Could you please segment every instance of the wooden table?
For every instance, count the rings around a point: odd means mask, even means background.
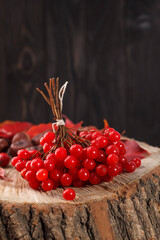
[[[116,177],[113,181],[94,186],[89,186],[79,189],[75,188],[77,196],[75,200],[70,202],[65,201],[62,196],[62,189],[54,190],[50,192],[35,191],[28,187],[27,182],[21,178],[20,174],[11,167],[6,170],[7,176],[15,181],[11,182],[0,180],[0,240],[44,240],[98,240],[125,240],[129,239],[134,240],[147,240],[152,239],[156,240],[160,239],[160,148],[150,146],[144,143],[138,143],[144,148],[148,150],[152,155],[142,160],[142,166],[133,173],[127,174],[122,174]]]

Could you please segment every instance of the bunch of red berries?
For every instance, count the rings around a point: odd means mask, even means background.
[[[46,153],[52,149],[54,144],[53,142],[55,138],[55,134],[52,132],[48,132],[40,139],[40,143],[43,147],[43,151]]]
[[[79,134],[79,138],[83,142],[69,144],[69,143],[63,146],[59,145],[54,149],[56,143],[55,139],[55,135],[52,131],[47,133],[41,138],[40,143],[42,146],[42,151],[31,150],[31,151],[24,149],[18,151],[18,156],[14,157],[11,162],[17,171],[21,172],[22,177],[28,181],[30,187],[34,189],[42,188],[45,191],[49,191],[57,188],[58,187],[82,187],[88,184],[98,184],[103,181],[109,182],[116,176],[124,172],[132,172],[141,165],[141,161],[138,157],[128,161],[125,156],[126,151],[124,144],[120,139],[121,137],[119,133],[112,128],[106,128],[101,131],[94,129],[87,131],[81,131]],[[63,197],[67,200],[73,200],[75,197],[75,193],[73,189],[69,188],[63,191]],[[84,147],[83,143],[87,141],[88,147]]]

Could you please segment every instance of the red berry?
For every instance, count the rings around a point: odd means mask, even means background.
[[[11,161],[12,166],[15,166],[18,162],[22,162],[21,158],[18,156],[14,157],[13,157]]]
[[[108,174],[113,177],[118,175],[119,173],[119,169],[117,165],[111,165],[113,166],[108,166]]]
[[[107,137],[109,137],[109,135],[113,132],[115,132],[115,129],[113,128],[108,128],[104,130],[103,135]]]
[[[107,157],[107,163],[110,165],[116,165],[117,164],[119,159],[117,155],[113,154],[109,154]]]
[[[62,174],[63,173],[59,170],[58,169],[54,169],[54,170],[50,172],[50,178],[55,182],[59,182],[60,178]]]
[[[53,189],[54,185],[53,181],[51,180],[53,179],[49,179],[49,178],[45,180],[41,183],[41,188],[45,191],[51,191]]]
[[[34,154],[38,153],[38,151],[34,149],[30,150],[29,151],[30,155],[33,157]],[[35,157],[35,156],[34,155],[34,157]]]
[[[64,169],[64,161],[58,161],[57,159],[56,167],[57,169],[57,167],[63,169]]]
[[[70,188],[66,189],[63,191],[63,198],[66,200],[74,200],[76,195],[74,190]]]
[[[118,147],[114,145],[109,145],[108,147],[107,145],[106,152],[107,156],[108,155],[112,153],[116,154],[118,156],[120,152]]]
[[[29,151],[29,152],[32,158],[40,158],[41,157],[41,153],[34,149],[32,150]]]
[[[27,161],[26,166],[25,166],[27,170],[32,170],[31,167],[31,162],[33,161],[29,160],[31,161]]]
[[[108,146],[113,144],[115,143],[111,142],[108,138]]]
[[[123,156],[119,156],[119,162],[122,166],[126,166],[124,165],[128,162],[127,161],[126,157],[122,155]]]
[[[95,146],[90,146],[88,147],[87,148],[87,154],[88,158],[92,159],[96,159],[98,155],[98,151],[97,148],[93,147]]]
[[[65,170],[64,165],[62,166],[64,167],[58,166],[56,166],[56,168],[59,172],[60,171],[61,174],[63,174]]]
[[[82,153],[83,153],[83,149],[81,145],[79,144],[75,144],[71,146],[70,149],[70,154],[78,158],[81,157]]]
[[[40,159],[36,158],[38,159],[33,159],[30,166],[31,166],[31,169],[36,172],[40,169],[42,169],[44,166],[44,162]]]
[[[132,161],[130,161],[126,163],[125,168],[128,173],[134,172],[136,168],[136,164]]]
[[[50,153],[46,156],[46,160],[50,160],[54,161],[55,165],[57,161],[57,160],[54,153]]]
[[[66,187],[71,185],[72,181],[72,176],[70,175],[71,174],[66,173],[62,174],[62,175],[60,179],[61,184]]]
[[[141,166],[141,159],[139,158],[133,158],[132,160],[136,165],[137,168]]]
[[[77,160],[74,156],[70,155],[66,157],[64,161],[64,166],[69,169],[71,168],[75,168],[77,165]]]
[[[79,168],[81,167],[81,163],[80,159],[77,159],[77,163],[76,167]]]
[[[42,145],[42,146],[46,143],[44,137],[41,137],[40,140],[40,145]]]
[[[85,138],[87,140],[91,141],[92,137],[92,134],[90,133],[86,135]]]
[[[25,180],[25,175],[28,170],[25,168],[21,171],[21,175]]]
[[[92,140],[93,140],[99,137],[100,136],[102,136],[102,133],[97,131],[95,132],[93,132],[92,135]]]
[[[96,166],[96,165],[95,161],[87,158],[87,159],[84,160],[82,166],[83,164],[83,167],[89,170],[94,170]]]
[[[52,132],[48,132],[44,134],[43,139],[44,137],[44,142],[48,143],[52,143],[55,138],[55,134]]]
[[[36,181],[36,173],[34,171],[30,170],[28,171],[27,171],[25,175],[25,179],[30,182],[32,182]]]
[[[90,145],[96,148],[97,149],[101,148],[100,147],[100,144],[98,140],[97,139],[93,139],[95,140],[92,140]]]
[[[79,169],[77,168],[71,168],[71,170],[70,168],[68,172],[72,177],[72,179],[77,179],[78,177],[78,173]]]
[[[51,160],[54,164],[55,166],[57,164],[58,160],[56,158],[54,153],[50,153],[46,156],[46,160]]]
[[[90,173],[89,182],[93,185],[101,183],[100,182],[100,177],[96,174],[97,173],[93,171],[93,172]]]
[[[90,175],[89,171],[85,168],[83,168],[79,170],[78,173],[79,179],[83,181],[87,181],[89,179]]]
[[[119,141],[114,144],[119,148],[120,154],[120,155],[124,155],[126,152],[125,146],[123,142],[121,141]]]
[[[47,160],[45,160],[44,163],[44,168],[48,171],[52,171],[55,167],[55,162],[53,160],[49,159]]]
[[[33,181],[35,182],[28,182],[30,187],[33,189],[35,189],[35,190],[39,188],[40,184],[41,183],[37,180]]]
[[[83,131],[79,133],[79,136],[83,138],[83,137],[87,135],[85,134],[88,134],[88,131]]]
[[[24,161],[20,161],[22,162],[17,162],[15,166],[16,170],[20,172],[25,168],[26,164],[26,162]]]
[[[9,164],[10,158],[8,155],[9,154],[4,153],[0,153],[0,167],[5,167]]]
[[[108,174],[105,174],[107,175],[103,177],[103,180],[107,182],[111,181],[113,178],[113,177]]]
[[[48,171],[47,170],[43,168],[44,169],[39,169],[36,174],[36,177],[38,181],[45,181],[48,177]]]
[[[59,187],[60,183],[58,182],[52,182],[54,183],[53,188],[55,190]]]
[[[103,150],[99,150],[98,153],[98,157],[97,155],[96,161],[100,162],[104,162],[105,161],[107,156],[106,155],[104,151]]]
[[[21,159],[25,159],[25,160],[30,158],[31,156],[28,150],[24,149],[19,149],[21,150],[18,150],[17,154]]]
[[[43,150],[45,153],[50,151],[52,149],[53,145],[52,143],[48,143],[46,142],[43,146]]]
[[[82,139],[82,141],[84,141],[83,138],[84,140],[86,135],[87,134],[81,134],[81,136],[80,136]]]
[[[74,178],[72,183],[74,187],[78,187],[79,188],[84,186],[84,181],[81,180],[76,178],[75,180]]]
[[[117,174],[121,174],[123,172],[123,168],[121,164],[117,164],[118,170],[119,168],[119,173]]]
[[[100,164],[96,167],[96,171],[97,175],[102,177],[106,175],[107,173],[107,168],[104,164]]]
[[[121,136],[117,131],[113,131],[115,132],[111,132],[109,135],[109,139],[111,142],[115,142],[120,140]]]
[[[64,147],[60,147],[58,148],[57,148],[55,152],[55,156],[57,160],[62,161],[67,157],[67,151]]]
[[[100,148],[105,148],[107,146],[108,142],[108,141],[107,137],[103,136],[100,136],[95,140],[99,142],[100,146]]]
[[[83,148],[83,151],[81,157],[80,156],[79,160],[82,161],[86,158],[87,158],[87,148]]]

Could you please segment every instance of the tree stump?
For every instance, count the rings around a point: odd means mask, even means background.
[[[138,143],[144,148],[148,150],[152,155],[142,160],[142,166],[133,173],[127,174],[122,174],[116,177],[113,181],[94,186],[89,186],[79,189],[75,188],[77,196],[75,200],[70,202],[65,201],[62,196],[63,189],[54,190],[50,192],[35,191],[28,187],[27,182],[21,178],[20,174],[11,167],[6,170],[7,176],[14,180],[11,182],[0,180],[0,240],[91,240],[143,240],[160,239],[160,148],[150,146],[144,143]]]

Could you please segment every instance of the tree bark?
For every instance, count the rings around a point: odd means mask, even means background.
[[[122,174],[109,183],[104,183],[94,186],[89,186],[79,189],[75,188],[77,196],[75,200],[70,202],[65,201],[62,196],[62,189],[54,190],[47,193],[40,191],[35,191],[29,188],[26,181],[22,179],[19,173],[10,167],[6,170],[7,176],[14,180],[11,182],[0,180],[0,240],[78,240],[152,240],[160,240],[160,148],[152,147],[144,143],[139,144],[151,153],[150,156],[142,160],[142,166],[133,173],[127,174]]]

